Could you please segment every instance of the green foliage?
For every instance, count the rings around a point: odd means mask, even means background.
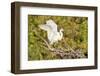
[[[82,49],[82,52],[86,55],[87,55],[88,43],[87,44],[88,40],[88,18],[86,17],[79,17],[63,16],[40,16],[28,15],[28,60],[44,60],[55,59],[59,59],[59,57],[58,57],[54,54],[50,52],[48,48],[46,46],[44,42],[38,37],[37,37],[35,33],[39,34],[41,36],[48,41],[47,39],[47,35],[46,31],[41,30],[38,26],[38,25],[43,24],[45,24],[46,20],[47,20],[51,19],[55,21],[55,22],[58,26],[58,31],[61,28],[65,29],[64,30],[64,38],[60,41],[56,43],[55,42],[53,46],[52,44],[52,47],[57,48],[63,49],[67,49],[67,45],[68,45],[75,50],[78,49]],[[35,31],[37,32],[34,32]]]

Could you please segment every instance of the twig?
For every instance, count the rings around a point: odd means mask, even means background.
[[[85,58],[84,54],[78,50],[79,51],[75,51],[67,44],[68,49],[72,51],[65,51],[64,49],[60,49],[52,48],[51,47],[47,41],[42,37],[38,34],[37,34],[35,30],[32,31],[34,31],[36,36],[37,36],[43,41],[44,41],[48,49],[56,55],[60,57],[61,59],[66,58],[66,59],[79,58]]]
[[[44,38],[37,34],[35,30],[32,30],[36,33],[34,34],[40,38],[40,39],[44,41],[49,49],[49,50],[53,50],[53,48],[51,48],[51,46],[49,44]]]

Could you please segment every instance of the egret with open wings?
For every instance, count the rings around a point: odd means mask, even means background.
[[[62,33],[63,29],[60,29],[59,33],[57,29],[57,25],[53,20],[49,19],[51,20],[47,20],[46,23],[47,24],[39,25],[39,26],[41,29],[47,31],[47,36],[50,44],[52,44],[56,42],[57,42],[63,38],[63,31]]]

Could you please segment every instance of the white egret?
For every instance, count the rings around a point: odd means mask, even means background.
[[[63,32],[62,34],[63,29],[60,29],[59,33],[57,29],[57,25],[53,20],[49,19],[51,20],[47,20],[46,23],[47,24],[41,25],[38,26],[43,30],[47,31],[47,36],[50,44],[52,44],[56,42],[57,42],[63,38]]]

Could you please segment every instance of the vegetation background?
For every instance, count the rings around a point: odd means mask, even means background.
[[[57,48],[63,49],[67,49],[67,51],[70,51],[66,48],[68,44],[73,50],[82,49],[79,51],[83,52],[86,57],[88,57],[88,18],[86,17],[80,17],[64,16],[44,16],[40,15],[42,16],[36,15],[28,15],[28,60],[47,60],[54,59],[58,59],[60,58],[53,53],[51,52],[50,51],[45,45],[45,44],[41,38],[39,38],[36,34],[40,35],[42,37],[46,40],[48,41],[47,39],[47,35],[46,31],[40,29],[39,26],[41,24],[45,24],[47,20],[52,19],[58,26],[58,31],[61,28],[65,29],[64,30],[63,35],[64,33],[64,36],[62,40],[57,43],[56,42],[53,46],[52,44],[52,47]]]

